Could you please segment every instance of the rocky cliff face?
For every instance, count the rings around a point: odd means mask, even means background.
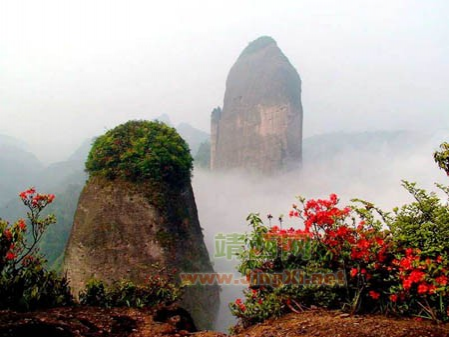
[[[258,172],[265,174],[272,174],[287,169],[298,167],[301,161],[302,124],[303,114],[301,100],[301,81],[297,72],[272,38],[268,37],[262,37],[248,44],[231,69],[227,79],[223,110],[214,109],[211,122],[211,169],[216,170],[225,170],[242,168],[247,171]]]
[[[90,179],[81,194],[69,242],[65,253],[64,268],[67,272],[73,291],[77,294],[89,279],[96,278],[109,282],[122,279],[127,279],[140,283],[155,271],[153,264],[158,263],[162,266],[176,269],[183,272],[213,272],[198,219],[193,192],[190,185],[179,193],[167,192],[168,196],[162,196],[154,193],[151,186],[119,180],[111,181],[98,176]],[[191,314],[198,326],[210,328],[218,310],[219,298],[218,287],[187,287],[183,301],[183,305]],[[152,201],[159,197],[159,203],[166,203],[164,207],[156,206]]]
[[[209,273],[213,272],[199,222],[195,201],[190,179],[193,161],[186,143],[173,128],[159,122],[130,121],[110,130],[95,140],[86,162],[86,168],[90,175],[89,179],[80,196],[72,230],[66,250],[63,265],[75,294],[81,290],[89,279],[95,278],[109,283],[121,280],[130,280],[137,284],[145,282],[148,277],[159,273],[161,267],[169,271],[174,268],[180,273]],[[219,307],[219,288],[215,286],[188,286],[185,291],[182,306],[189,311],[198,327],[211,328]]]

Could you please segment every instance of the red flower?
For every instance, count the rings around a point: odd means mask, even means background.
[[[336,194],[332,193],[329,197],[331,202],[334,204],[336,204],[338,202],[338,198]]]
[[[289,213],[289,217],[299,217],[300,213],[296,210],[291,210]]]
[[[413,282],[409,279],[404,279],[403,281],[403,285],[402,283],[404,290],[409,290],[411,287]]]
[[[8,260],[12,260],[15,259],[16,255],[14,253],[10,251],[8,251],[6,255],[6,259]]]
[[[362,222],[361,220],[357,228],[358,230],[362,230],[365,225],[366,225],[366,221],[362,220]]]
[[[433,294],[435,293],[437,289],[435,285],[428,285],[428,290],[429,294]]]
[[[392,302],[397,302],[398,296],[395,294],[391,294],[393,295],[389,295],[391,296],[389,297]]]
[[[347,227],[346,226],[343,226],[339,227],[337,231],[337,235],[341,236],[345,236],[347,235],[349,231]]]
[[[447,285],[448,281],[446,276],[444,275],[442,275],[438,277],[435,280],[438,284],[443,286]]]
[[[355,277],[358,273],[358,270],[356,268],[352,268],[350,272],[351,277]]]
[[[406,256],[408,257],[412,255],[413,253],[413,249],[411,248],[407,248],[405,252],[406,252]]]
[[[369,293],[369,296],[375,300],[379,299],[380,295],[381,294],[373,290],[372,289]]]
[[[429,290],[429,288],[427,284],[423,283],[421,283],[418,287],[418,293],[420,294],[424,294],[428,292]]]
[[[412,271],[409,277],[410,280],[415,283],[420,282],[425,277],[425,273],[419,270],[416,270],[416,269]]]
[[[370,244],[368,240],[362,239],[360,240],[359,240],[357,244],[358,248],[362,250],[365,249],[369,248],[370,246]]]
[[[22,231],[26,230],[26,227],[25,220],[21,219],[18,221],[18,225],[19,227]]]
[[[23,200],[27,199],[29,195],[31,195],[35,193],[35,189],[33,188],[31,188],[27,190],[20,193],[19,196],[22,200]]]
[[[412,266],[411,262],[412,262],[409,258],[406,258],[402,259],[399,263],[399,265],[403,268],[407,270],[411,268]]]

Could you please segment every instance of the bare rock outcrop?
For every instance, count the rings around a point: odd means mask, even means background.
[[[72,288],[76,294],[83,288],[89,279],[96,278],[109,283],[120,280],[130,280],[136,283],[143,283],[151,275],[156,274],[161,266],[169,270],[175,268],[178,272],[191,273],[209,273],[213,271],[198,218],[194,195],[190,182],[191,155],[183,149],[184,142],[171,127],[152,122],[135,122],[117,128],[97,141],[92,150],[86,166],[90,172],[90,177],[80,196],[72,230],[66,250],[63,267],[66,271]],[[219,286],[187,287],[181,305],[189,311],[198,327],[210,329],[216,317],[219,305]],[[184,158],[187,164],[184,171],[178,166]],[[160,176],[154,176],[153,172],[157,172],[160,164]],[[139,125],[149,126],[149,131]],[[133,136],[128,136],[128,132],[134,132]],[[167,146],[172,142],[173,146]],[[172,151],[183,151],[178,153]]]
[[[302,127],[303,113],[301,101],[301,81],[298,73],[271,37],[264,36],[250,43],[243,51],[231,69],[227,79],[223,109],[213,109],[211,121],[211,170],[218,170],[242,169],[247,171],[265,174],[272,174],[300,166],[302,153]]]

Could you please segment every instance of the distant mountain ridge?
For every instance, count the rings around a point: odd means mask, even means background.
[[[192,156],[195,156],[201,144],[209,139],[210,135],[207,133],[194,127],[187,123],[180,123],[176,128],[181,137],[186,140],[189,145],[191,152]]]
[[[188,144],[190,148],[191,154],[193,157],[196,155],[199,148],[201,144],[210,139],[210,134],[206,132],[192,126],[191,124],[184,122],[179,123],[178,126],[174,126],[168,114],[163,114],[153,120],[156,120],[162,122],[170,126],[175,128],[181,136]]]
[[[424,133],[404,130],[396,130],[394,131],[377,131],[355,132],[340,132],[326,133],[305,138],[303,142],[303,154],[305,163],[309,162],[337,156],[346,153],[352,153],[355,151],[370,152],[378,152],[382,151],[388,154],[393,155],[410,151],[416,146],[428,140],[431,136]]]
[[[0,205],[8,200],[13,196],[18,194],[20,190],[26,188],[35,181],[39,173],[44,167],[35,155],[25,149],[24,142],[15,138],[3,135],[0,135]]]
[[[12,145],[21,149],[27,151],[29,146],[28,145],[25,141],[18,139],[14,137],[2,134],[0,134],[0,144],[7,145]]]

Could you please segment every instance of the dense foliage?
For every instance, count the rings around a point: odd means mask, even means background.
[[[439,150],[434,152],[434,159],[438,166],[442,169],[449,175],[449,143],[445,142],[440,145],[440,149]]]
[[[21,219],[12,224],[0,219],[0,309],[29,310],[39,308],[66,305],[72,302],[67,280],[53,272],[45,269],[45,259],[39,252],[38,245],[46,229],[55,223],[57,219],[52,215],[41,217],[42,212],[54,199],[54,195],[37,193],[33,188],[19,194],[23,203],[28,209],[27,215],[28,221]]]
[[[210,167],[210,153],[211,149],[210,142],[208,141],[204,141],[206,142],[201,143],[199,147],[196,155],[194,161],[195,167],[197,167],[205,169],[209,169]]]
[[[80,304],[92,306],[111,307],[152,307],[156,305],[168,305],[173,303],[179,299],[182,293],[181,287],[177,285],[172,274],[166,273],[160,269],[160,273],[150,276],[144,284],[138,285],[128,280],[125,280],[108,285],[98,279],[93,279],[88,282],[85,289],[80,294]]]
[[[271,226],[271,215],[268,226],[264,224],[258,215],[253,214],[248,217],[252,230],[246,237],[246,246],[240,257],[239,271],[249,280],[249,288],[245,293],[245,300],[239,299],[229,305],[233,314],[240,318],[242,324],[246,326],[289,311],[300,311],[312,305],[342,309],[351,312],[372,312],[395,313],[399,315],[412,315],[443,321],[449,320],[448,280],[449,274],[449,208],[436,195],[417,188],[413,183],[403,182],[404,186],[416,200],[387,214],[367,201],[357,200],[351,206],[339,207],[337,195],[333,194],[328,199],[310,200],[299,198],[299,205],[294,205],[289,215],[300,220],[300,228],[282,228],[284,221],[280,218],[280,226]],[[449,188],[437,185],[449,196]]]
[[[439,197],[433,192],[430,193],[423,189],[417,188],[415,183],[403,182],[403,185],[414,198],[414,202],[393,210],[393,216],[391,220],[388,224],[396,243],[401,246],[406,247],[419,248],[422,255],[435,257],[440,255],[449,258],[449,208],[447,204],[442,203]],[[436,185],[444,194],[449,195],[449,188],[439,184]]]
[[[188,145],[179,135],[175,129],[157,121],[130,121],[107,132],[96,139],[89,154],[86,164],[87,171],[92,175],[102,176],[110,179],[121,178],[132,181],[148,181],[168,183],[172,186],[181,186],[190,181],[193,162]]]

